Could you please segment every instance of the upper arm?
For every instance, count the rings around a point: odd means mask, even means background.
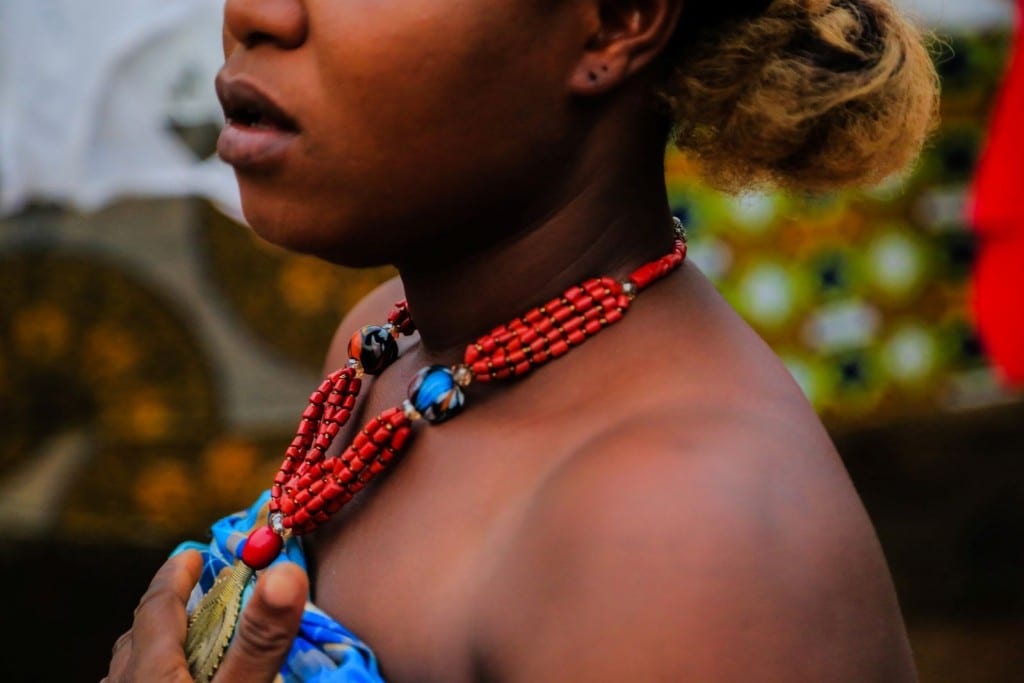
[[[728,442],[709,453],[682,446],[682,439],[654,438],[641,426],[604,437],[551,478],[523,521],[522,528],[488,591],[495,591],[488,613],[482,616],[478,652],[495,679],[505,681],[701,681],[913,681],[906,657],[887,658],[896,643],[883,640],[901,637],[899,619],[879,618],[876,610],[850,608],[858,600],[876,602],[886,589],[864,575],[860,531],[835,528],[842,539],[825,539],[822,525],[800,518],[804,502],[787,502],[785,477],[766,487],[768,461],[739,452],[743,446]],[[828,517],[836,512],[824,508],[803,511]]]
[[[351,335],[366,324],[383,324],[393,304],[404,298],[404,290],[400,278],[395,276],[382,283],[355,304],[344,317],[337,328],[331,340],[324,364],[323,372],[324,376],[342,366],[348,359],[348,346]]]

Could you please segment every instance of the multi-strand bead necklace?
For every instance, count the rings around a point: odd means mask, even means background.
[[[565,291],[562,295],[493,330],[466,346],[462,362],[454,366],[433,365],[422,368],[410,382],[407,400],[370,419],[338,457],[327,458],[328,449],[353,412],[364,374],[378,375],[399,356],[397,339],[416,330],[406,302],[398,302],[383,325],[364,326],[350,338],[348,364],[328,375],[312,394],[271,488],[268,524],[253,531],[236,549],[237,560],[230,573],[218,579],[190,616],[186,648],[191,673],[198,682],[207,681],[213,676],[232,635],[241,605],[241,593],[255,572],[269,566],[280,553],[287,535],[304,535],[318,528],[398,459],[413,434],[413,423],[422,420],[435,425],[457,415],[465,404],[464,388],[475,382],[491,382],[524,375],[565,353],[623,317],[637,294],[678,267],[686,256],[685,231],[676,219],[677,239],[671,252],[638,268],[622,282],[609,277],[592,278]]]

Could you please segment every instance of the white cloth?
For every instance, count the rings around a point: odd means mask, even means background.
[[[221,124],[222,116],[212,85],[216,71],[222,63],[221,32],[223,0],[0,0],[0,215],[14,213],[35,199],[89,211],[125,196],[204,196],[234,214],[238,208],[237,186],[230,168],[214,156],[200,160],[169,127],[173,125]]]
[[[895,4],[909,17],[924,25],[944,30],[961,30],[992,27],[1003,27],[1008,28],[1013,25],[1014,9],[1012,0],[893,0]]]

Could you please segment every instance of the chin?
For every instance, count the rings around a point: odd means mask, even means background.
[[[291,252],[316,257],[341,266],[357,268],[391,265],[394,255],[388,245],[395,242],[382,236],[382,231],[366,229],[373,221],[349,217],[336,202],[329,211],[315,209],[312,203],[267,202],[265,195],[259,199],[250,199],[243,193],[242,209],[247,223],[256,235],[268,243]]]

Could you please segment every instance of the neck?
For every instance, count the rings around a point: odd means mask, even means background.
[[[605,169],[596,174],[573,174],[587,177],[586,183],[570,179],[559,200],[531,212],[542,217],[517,226],[503,226],[499,233],[507,238],[447,258],[440,266],[435,258],[402,262],[398,268],[421,341],[420,352],[430,361],[451,362],[460,357],[465,345],[484,333],[590,277],[605,275],[621,279],[638,266],[670,251],[674,240],[673,224],[664,181],[663,155],[653,159],[591,159],[587,167]]]

